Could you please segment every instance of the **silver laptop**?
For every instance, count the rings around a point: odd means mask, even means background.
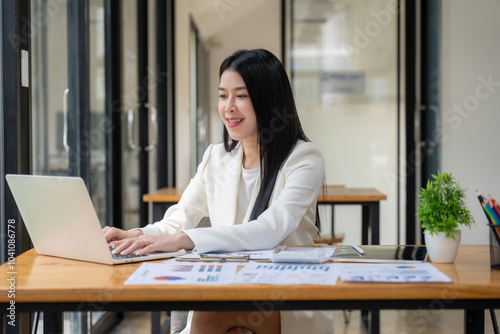
[[[100,223],[83,180],[78,177],[64,177],[29,175],[8,174],[6,178],[36,251],[40,254],[85,261],[109,264],[117,264],[175,257],[184,253],[177,252],[163,253],[156,253],[144,256],[113,256],[104,237]]]

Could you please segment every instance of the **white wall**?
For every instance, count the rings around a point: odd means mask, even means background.
[[[488,244],[488,232],[487,221],[476,196],[476,189],[485,194],[490,194],[499,201],[500,197],[500,1],[494,0],[471,1],[467,0],[443,0],[442,16],[441,107],[443,138],[441,144],[441,170],[451,172],[460,180],[462,186],[467,187],[467,205],[474,215],[477,225],[471,229],[463,229],[462,244]]]

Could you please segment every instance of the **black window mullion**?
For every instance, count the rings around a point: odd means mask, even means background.
[[[415,244],[416,240],[415,236],[416,228],[416,203],[417,199],[416,192],[417,155],[415,139],[415,124],[414,120],[416,105],[416,14],[416,4],[414,0],[405,1],[405,29],[404,33],[405,43],[405,66],[404,70],[405,76],[405,123],[406,135],[405,160],[406,164],[405,168],[406,184],[406,244]]]
[[[421,51],[422,71],[420,84],[421,100],[422,109],[421,114],[421,155],[422,159],[421,182],[420,187],[425,187],[428,179],[431,179],[431,174],[436,174],[439,167],[439,144],[441,139],[438,132],[440,120],[439,101],[439,60],[440,4],[440,0],[423,0],[421,3],[421,15],[422,19],[421,26]]]
[[[175,124],[176,120],[175,113],[175,89],[174,89],[176,73],[175,68],[176,68],[175,59],[175,37],[176,33],[175,26],[175,0],[167,0],[168,5],[167,10],[167,54],[165,55],[167,59],[168,79],[169,93],[170,93],[168,101],[167,118],[167,130],[168,136],[167,141],[168,149],[167,153],[168,173],[168,182],[167,186],[174,187],[176,186],[176,167],[175,163],[176,159],[176,137]]]
[[[2,39],[0,46],[0,70],[2,74],[0,81],[0,99],[1,103],[0,132],[0,168],[1,172],[0,187],[0,202],[2,241],[2,245],[0,253],[2,263],[7,261],[10,255],[17,255],[30,248],[30,241],[26,230],[21,220],[14,200],[5,179],[5,174],[30,174],[30,130],[29,87],[23,87],[21,81],[21,50],[29,52],[29,1],[23,0],[15,2],[1,2],[0,7],[0,27]],[[9,250],[14,250],[14,254],[8,254]]]
[[[9,276],[16,277],[18,269],[14,258],[31,247],[31,242],[5,178],[5,174],[29,174],[31,170],[30,157],[31,140],[30,129],[29,70],[26,77],[21,78],[21,55],[26,58],[23,60],[29,64],[30,22],[30,0],[20,0],[18,1],[1,1],[0,6],[0,71],[1,75],[0,80],[0,236],[0,262],[9,262]],[[30,314],[24,313],[17,316],[14,327],[6,322],[5,327],[8,333],[21,333],[28,332],[33,321]]]
[[[1,125],[0,129],[1,135],[0,139],[1,151],[0,167],[2,170],[2,176],[0,180],[1,191],[0,196],[1,201],[0,205],[0,209],[2,217],[2,250],[1,255],[2,263],[6,262],[10,257],[19,255],[19,238],[17,234],[17,230],[19,226],[19,214],[13,198],[5,179],[5,174],[14,173],[18,173],[18,112],[17,97],[18,85],[16,81],[12,85],[11,79],[17,77],[17,49],[15,44],[10,43],[8,36],[10,34],[16,35],[16,9],[14,3],[1,2],[0,7],[0,25],[2,40],[0,47],[1,62],[0,67],[2,75],[0,78]],[[10,232],[11,229],[14,233]]]
[[[157,77],[157,83],[156,105],[158,113],[158,135],[157,158],[157,187],[160,188],[169,186],[169,175],[171,172],[169,164],[170,161],[169,156],[169,129],[170,125],[169,120],[169,100],[172,96],[168,74],[169,72],[168,68],[169,46],[169,22],[167,17],[171,14],[169,10],[170,1],[160,0],[156,0],[156,31],[155,33],[156,41]]]
[[[106,221],[108,224],[116,227],[121,228],[123,220],[122,177],[121,117],[122,113],[121,90],[121,41],[120,8],[120,0],[105,0],[105,68],[106,104],[105,117],[111,123],[110,127],[111,131],[106,131]]]
[[[82,177],[88,188],[90,183],[90,122],[89,68],[89,41],[88,0],[73,0],[67,2],[67,9],[68,13],[67,17],[68,27],[67,39],[68,55],[68,86],[69,90],[68,99],[68,132],[69,158],[69,175]]]
[[[140,223],[142,227],[148,223],[148,204],[142,201],[142,195],[149,193],[149,152],[144,149],[148,146],[149,136],[148,128],[149,124],[149,114],[146,105],[149,102],[148,85],[148,1],[138,0],[137,2],[138,46],[138,96],[139,112],[138,116],[139,136],[139,145],[141,149],[139,152],[139,205]]]

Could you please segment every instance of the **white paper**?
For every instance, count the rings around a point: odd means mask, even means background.
[[[178,262],[176,263],[144,263],[125,281],[124,285],[174,285],[197,284],[208,284],[212,285],[223,284],[233,284],[237,266],[235,263],[194,263]]]
[[[290,247],[283,251],[285,252],[290,251],[296,251],[304,253],[309,253],[313,254],[318,252],[319,251],[329,256],[330,257],[332,256],[336,249],[335,247]]]
[[[448,283],[453,281],[429,263],[403,264],[378,264],[358,263],[346,264],[337,264],[337,269],[342,280],[348,282],[382,282],[395,283],[399,282],[403,283],[416,282],[441,282]]]
[[[264,263],[248,263],[236,274],[235,283],[240,284],[276,284],[293,285],[297,284],[312,285],[335,285],[339,277],[334,264],[286,264]]]
[[[334,253],[335,249],[334,247],[290,247],[285,250],[273,253],[271,258],[272,262],[279,263],[323,263],[328,261]]]

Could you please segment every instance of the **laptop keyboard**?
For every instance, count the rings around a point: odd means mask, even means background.
[[[120,259],[137,258],[145,257],[148,255],[137,255],[133,253],[132,254],[126,255],[116,254],[112,254],[113,259],[120,260]]]

